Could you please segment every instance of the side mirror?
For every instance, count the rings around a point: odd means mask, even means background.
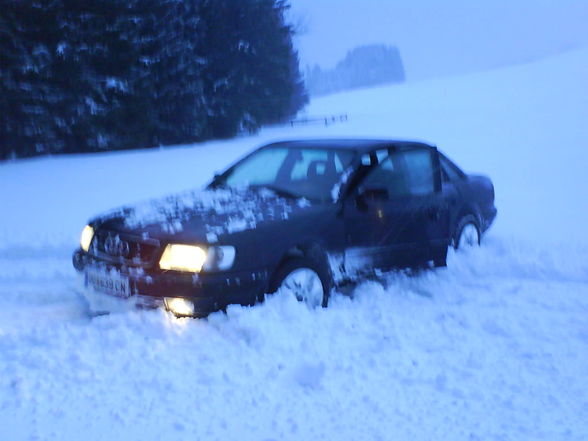
[[[361,188],[358,193],[356,197],[356,202],[359,207],[366,207],[369,202],[381,201],[385,201],[389,200],[389,193],[387,188],[381,187],[369,187],[365,188]]]

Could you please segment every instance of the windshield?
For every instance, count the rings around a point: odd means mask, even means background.
[[[295,197],[303,197],[311,200],[326,201],[331,199],[331,191],[343,172],[350,164],[354,156],[354,152],[344,150],[309,148],[270,147],[259,150],[243,160],[227,172],[217,184],[234,188],[247,187],[264,187],[273,190],[278,194]]]

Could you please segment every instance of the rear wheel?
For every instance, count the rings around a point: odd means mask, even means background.
[[[320,306],[327,307],[330,288],[329,277],[325,272],[320,270],[318,266],[308,259],[302,258],[297,258],[288,261],[277,271],[270,291],[274,292],[280,290],[286,291],[291,293],[295,296],[297,300],[305,303],[312,308]]]
[[[480,234],[475,217],[471,215],[463,217],[458,224],[453,240],[453,245],[456,250],[461,249],[465,249],[479,246],[480,242]]]

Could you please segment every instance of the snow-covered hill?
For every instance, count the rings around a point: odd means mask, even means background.
[[[537,63],[468,76],[345,93],[313,101],[308,115],[348,114],[348,122],[336,125],[271,128],[254,137],[167,149],[17,161],[0,166],[0,440],[220,439],[261,440],[277,439],[488,440],[584,440],[588,438],[588,242],[585,227],[588,223],[588,88],[588,51],[584,49]],[[251,149],[270,140],[335,136],[419,138],[434,142],[466,169],[489,174],[495,182],[499,216],[481,248],[468,254],[450,254],[448,268],[416,275],[388,274],[383,283],[365,282],[349,296],[335,295],[329,309],[310,311],[286,296],[270,298],[266,303],[252,308],[232,307],[205,320],[175,320],[159,310],[87,319],[84,304],[74,291],[75,277],[69,258],[85,220],[98,212],[133,201],[205,184],[212,174]]]

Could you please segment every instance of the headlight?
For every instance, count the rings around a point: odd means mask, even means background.
[[[164,270],[172,270],[192,272],[200,272],[207,258],[207,253],[203,248],[196,246],[176,244],[169,244],[165,249],[159,263],[160,268]]]
[[[172,270],[199,273],[202,269],[212,271],[229,269],[233,264],[235,257],[235,248],[231,246],[214,246],[207,249],[203,247],[199,246],[179,244],[170,244],[166,246],[159,263],[160,268],[164,270]]]
[[[81,233],[80,244],[81,247],[84,252],[88,252],[91,243],[94,235],[94,230],[91,226],[87,225],[86,225]]]

